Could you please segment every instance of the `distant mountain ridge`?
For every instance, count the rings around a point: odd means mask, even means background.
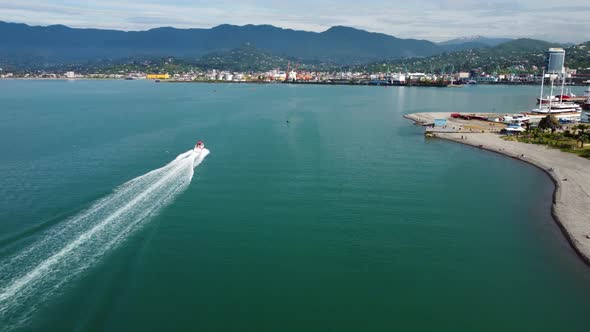
[[[439,53],[443,50],[434,43],[424,40],[402,39],[379,33],[373,33],[347,27],[336,26],[320,33],[278,28],[270,25],[248,25],[242,26],[222,25],[209,29],[179,29],[168,27],[158,28],[145,31],[125,31],[71,28],[61,25],[45,26],[31,26],[23,24],[0,22],[0,55],[16,57],[38,56],[50,62],[93,60],[103,58],[121,58],[135,56],[163,56],[196,57],[213,52],[226,51],[240,46],[246,43],[252,43],[262,50],[278,55],[287,55],[300,58],[328,60],[341,63],[351,63],[393,57],[424,56]]]
[[[475,36],[470,36],[462,37],[442,42],[438,43],[438,45],[445,46],[455,45],[468,44],[480,44],[488,46],[496,46],[503,43],[508,42],[515,39],[507,38],[490,38],[478,35],[473,35]]]
[[[180,29],[164,27],[143,31],[128,31],[71,28],[63,25],[35,26],[0,21],[0,66],[12,70],[39,70],[61,68],[72,68],[86,71],[126,63],[141,63],[144,59],[158,63],[164,58],[172,57],[184,64],[194,64],[204,68],[256,70],[266,68],[284,67],[286,62],[297,63],[303,68],[331,69],[349,66],[382,69],[377,67],[387,63],[394,65],[402,63],[425,70],[448,65],[457,69],[497,66],[508,66],[510,62],[535,64],[542,60],[542,54],[548,48],[563,45],[530,39],[489,38],[481,36],[462,37],[437,44],[426,40],[405,39],[343,26],[335,26],[323,32],[311,32],[280,28],[269,25],[252,25],[238,26],[225,24],[208,29]],[[577,50],[577,62],[581,67],[586,63],[584,49]]]
[[[136,57],[160,57],[169,56],[191,58],[197,58],[209,53],[228,51],[252,42],[258,48],[273,55],[293,57],[313,61],[327,61],[342,64],[364,63],[381,59],[428,56],[457,49],[457,45],[444,46],[425,40],[405,39],[343,26],[336,26],[320,33],[279,28],[269,25],[252,25],[238,26],[225,24],[208,29],[178,29],[170,27],[164,27],[143,31],[128,31],[71,28],[63,25],[39,26],[31,26],[19,23],[0,22],[0,57],[12,59],[29,59],[45,64],[65,63]]]
[[[565,45],[527,38],[521,38],[502,43],[493,47],[486,47],[439,54],[421,58],[395,59],[385,62],[381,61],[370,64],[364,67],[374,71],[379,71],[384,65],[392,70],[397,71],[407,68],[412,71],[442,72],[480,70],[488,73],[497,72],[503,72],[508,73],[537,71],[545,65],[545,52],[551,47],[564,47]],[[587,55],[588,50],[585,45],[590,45],[586,43],[566,48],[566,66],[577,69],[584,69],[590,66],[590,59]]]

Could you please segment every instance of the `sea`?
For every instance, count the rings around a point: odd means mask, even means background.
[[[553,184],[543,172],[527,164],[489,152],[443,140],[424,138],[423,130],[402,116],[414,112],[523,112],[534,107],[538,86],[466,86],[460,89],[397,87],[225,84],[178,84],[115,80],[0,80],[0,331],[561,331],[589,331],[590,269],[576,255],[551,217]],[[192,151],[198,140],[205,142],[206,152]]]

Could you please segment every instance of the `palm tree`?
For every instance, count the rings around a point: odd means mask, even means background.
[[[577,135],[576,136],[577,141],[580,142],[581,148],[584,148],[584,141],[589,139],[588,138],[590,133],[587,133],[586,130],[590,128],[588,125],[583,124],[579,124],[579,125],[573,127],[573,129],[577,129],[578,131]]]

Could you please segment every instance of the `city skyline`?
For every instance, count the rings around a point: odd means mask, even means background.
[[[177,28],[209,28],[222,24],[244,25],[249,24],[268,24],[283,28],[320,32],[334,26],[348,26],[373,32],[378,32],[402,38],[426,39],[437,42],[474,35],[515,38],[526,37],[558,42],[579,42],[590,40],[590,26],[584,18],[590,16],[590,5],[586,1],[572,0],[565,6],[557,6],[554,2],[526,0],[516,1],[445,0],[441,1],[427,0],[394,5],[380,0],[361,4],[348,0],[298,1],[297,3],[285,1],[247,0],[237,4],[227,0],[213,1],[208,0],[195,2],[180,0],[165,4],[153,0],[107,1],[92,4],[66,0],[28,0],[17,3],[6,0],[0,0],[0,21],[23,23],[31,25],[46,25],[61,24],[76,28],[91,28],[125,30],[145,30],[168,25]]]

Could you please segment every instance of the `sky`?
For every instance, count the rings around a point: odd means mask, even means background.
[[[221,0],[118,0],[99,0],[93,1],[75,0],[0,0],[0,21],[24,23],[35,25],[61,24],[81,28],[101,28],[123,30],[143,30],[164,26],[183,28],[208,28],[221,24],[269,24],[284,28],[320,32],[337,25],[349,26],[374,32],[380,32],[402,38],[425,39],[438,42],[459,37],[476,35],[517,38],[524,37],[563,42],[580,42],[590,40],[590,0],[570,0],[560,5],[558,1],[534,0],[411,0],[407,1],[389,0],[242,0],[235,1]]]

